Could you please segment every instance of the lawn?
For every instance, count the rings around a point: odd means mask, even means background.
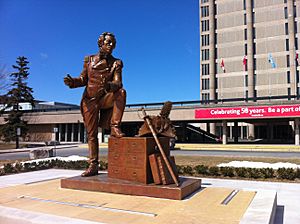
[[[14,143],[5,143],[1,142],[0,145],[0,150],[11,149],[15,149],[16,148],[16,144]],[[24,147],[25,145],[24,144],[20,144],[20,148]]]

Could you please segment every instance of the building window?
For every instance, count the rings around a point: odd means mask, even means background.
[[[247,23],[247,17],[245,13],[244,15],[244,25],[248,24]]]
[[[202,75],[209,75],[209,64],[202,64],[201,68],[202,66]]]
[[[201,38],[201,45],[204,46],[208,46],[209,44],[209,35],[202,35]]]
[[[215,3],[214,6],[214,15],[217,15],[217,7]]]
[[[286,39],[286,49],[288,52],[289,48],[289,39]]]
[[[201,7],[201,17],[205,17],[209,16],[209,6],[205,6]]]
[[[208,103],[209,99],[209,93],[202,93],[202,99],[203,103]]]
[[[287,55],[286,56],[287,67],[290,67],[290,57],[291,56]]]
[[[253,28],[252,36],[254,40],[256,37],[256,28]]]
[[[246,10],[246,0],[243,0],[243,10]]]
[[[244,48],[245,55],[247,55],[247,43],[246,45],[245,43]]]
[[[201,0],[201,3],[205,3],[209,2],[209,0]]]
[[[291,95],[291,88],[289,88],[287,89],[288,95],[289,99]]]
[[[298,50],[298,38],[295,38],[295,49]]]
[[[288,17],[288,12],[287,7],[284,7],[284,14],[286,20]]]
[[[288,35],[288,23],[285,23],[285,34]]]
[[[256,78],[257,78],[255,73],[253,76],[254,87],[255,85],[256,87]]]
[[[247,40],[247,29],[244,29],[244,40]]]
[[[247,137],[247,126],[242,126],[243,138],[246,139]]]
[[[209,79],[202,79],[202,90],[208,90],[209,88]]]
[[[248,75],[245,75],[245,81],[244,79],[245,85],[245,87],[248,87]]]
[[[205,21],[201,21],[201,30],[204,31],[202,32],[209,31],[209,20],[203,20]]]
[[[296,70],[296,83],[299,83],[299,70]]]
[[[287,83],[290,83],[290,71],[287,71]]]
[[[201,60],[204,61],[205,60],[209,60],[209,49],[203,49],[205,50],[201,50]]]

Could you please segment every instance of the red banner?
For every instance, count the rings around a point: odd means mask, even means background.
[[[287,105],[265,106],[249,106],[225,108],[215,108],[195,109],[195,118],[200,119],[218,119],[227,118],[231,119],[242,118],[256,118],[279,117],[300,117],[300,104],[296,105]]]

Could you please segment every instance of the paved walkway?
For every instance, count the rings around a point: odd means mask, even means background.
[[[275,222],[277,224],[293,224],[300,223],[300,202],[300,184],[292,183],[261,182],[255,181],[231,180],[204,178],[202,178],[203,187],[212,188],[220,188],[218,187],[226,188],[241,189],[245,191],[276,191],[277,193],[278,204]],[[66,170],[62,170],[52,169],[48,170],[38,171],[13,175],[4,176],[0,177],[0,189],[3,188],[21,185],[22,184],[30,184],[28,186],[33,183],[38,182],[45,180],[54,180],[59,178],[68,177],[79,175],[82,171]],[[4,209],[5,207],[1,206],[1,212],[5,213]],[[19,210],[15,210],[15,214],[18,214]],[[35,216],[36,214],[27,213]],[[81,222],[84,223],[93,223],[91,222]],[[263,207],[258,210],[264,209]],[[74,219],[74,223],[76,223]]]
[[[181,143],[176,143],[175,148],[177,148],[181,150],[210,150],[239,151],[247,151],[268,152],[300,152],[300,146],[292,145],[281,145],[275,144],[271,145],[261,144],[229,144],[225,145],[221,144],[207,144]],[[102,143],[101,142],[100,147],[105,148],[109,147],[107,143]],[[88,144],[81,144],[80,147],[83,147],[88,148]]]
[[[80,145],[78,144],[69,144],[71,145],[67,144],[69,145],[65,145],[49,146],[44,146],[28,148],[11,149],[4,149],[0,150],[0,154],[10,153],[25,152],[30,152],[31,150],[42,149],[50,149],[52,148],[59,149],[72,148],[77,147]]]
[[[177,147],[181,149],[182,150],[224,150],[249,151],[256,151],[260,152],[261,151],[265,152],[269,151],[274,152],[300,152],[300,146],[292,145],[281,145],[275,144],[271,145],[259,144],[229,144],[225,145],[221,144],[182,144],[178,143],[175,147]]]
[[[220,144],[199,144],[187,143],[185,144],[181,143],[177,143],[175,147],[181,150],[203,150],[207,151],[211,150],[230,151],[241,151],[264,152],[300,152],[300,146],[292,145],[280,145],[276,144],[272,145],[256,144],[230,144],[226,145]],[[54,146],[45,146],[43,147],[30,148],[12,149],[4,149],[0,150],[0,154],[6,153],[23,152],[28,152],[31,150],[45,148],[54,148]],[[55,149],[59,149],[75,147],[88,148],[88,144],[64,144],[62,145],[57,145]],[[100,148],[107,148],[109,144],[105,143],[100,143]]]

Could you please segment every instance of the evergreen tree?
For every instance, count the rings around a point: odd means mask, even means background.
[[[17,129],[20,128],[22,137],[26,137],[25,136],[28,130],[27,125],[27,121],[22,120],[23,113],[21,110],[20,103],[27,102],[34,106],[34,98],[32,94],[33,92],[32,88],[28,87],[26,81],[28,78],[29,72],[28,74],[29,67],[27,67],[28,62],[26,57],[22,56],[23,57],[18,57],[16,63],[18,64],[11,66],[17,71],[10,74],[11,83],[8,91],[5,97],[6,100],[4,109],[8,109],[9,113],[8,117],[4,119],[6,123],[1,127],[1,134],[6,142],[16,140],[16,148],[19,148],[19,139],[17,135]]]

